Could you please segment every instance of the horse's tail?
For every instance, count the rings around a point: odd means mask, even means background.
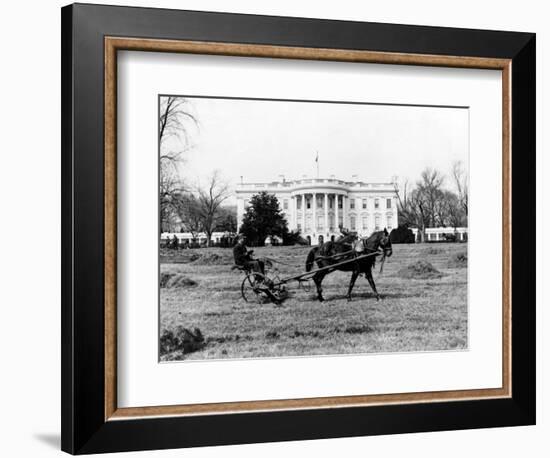
[[[313,247],[308,254],[306,261],[306,270],[307,272],[311,271],[312,267],[313,267],[317,251],[318,251],[318,247]]]

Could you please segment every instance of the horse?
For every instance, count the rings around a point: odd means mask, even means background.
[[[374,267],[377,255],[381,255],[381,272],[386,257],[390,257],[392,253],[392,247],[389,235],[385,227],[383,231],[374,232],[370,237],[358,239],[355,235],[348,235],[337,241],[330,241],[313,248],[308,254],[306,262],[306,271],[310,272],[315,262],[320,269],[334,265],[334,269],[328,269],[317,272],[312,277],[316,285],[318,300],[324,301],[322,293],[322,281],[327,274],[336,270],[352,272],[347,295],[348,302],[352,300],[351,294],[356,280],[360,274],[364,274],[376,296],[376,300],[381,300],[372,276],[372,268]],[[354,257],[370,253],[373,255],[354,261]]]

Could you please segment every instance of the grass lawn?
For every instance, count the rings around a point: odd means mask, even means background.
[[[374,269],[374,278],[382,300],[376,301],[366,279],[361,277],[356,281],[352,303],[345,298],[351,273],[341,272],[330,273],[323,281],[325,303],[317,302],[313,281],[309,292],[299,288],[296,282],[289,283],[290,296],[280,307],[270,303],[247,303],[241,297],[240,288],[243,272],[232,271],[232,250],[218,248],[184,250],[161,257],[161,273],[181,274],[191,281],[179,287],[162,287],[160,291],[160,330],[172,330],[179,325],[189,329],[199,328],[204,337],[205,346],[197,351],[185,353],[181,350],[161,354],[161,360],[242,358],[251,357],[271,357],[360,353],[453,350],[467,348],[467,264],[452,262],[456,255],[467,252],[465,244],[394,245],[392,257],[387,259],[383,273],[379,275],[379,264]],[[281,278],[303,272],[309,247],[256,247],[255,257],[267,256],[296,266],[277,265]],[[418,279],[403,278],[397,271],[420,260],[426,260],[444,275],[440,278]]]

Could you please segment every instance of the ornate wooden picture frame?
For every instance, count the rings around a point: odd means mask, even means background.
[[[535,240],[535,34],[366,23],[76,4],[62,8],[62,383],[62,449],[73,454],[321,438],[535,424],[535,250],[525,250],[524,239]],[[429,392],[256,401],[119,408],[117,396],[117,53],[123,50],[211,55],[489,69],[502,71],[502,279],[502,387],[496,388]]]

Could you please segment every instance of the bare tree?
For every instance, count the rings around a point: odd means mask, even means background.
[[[430,205],[425,192],[420,189],[416,188],[411,192],[410,199],[410,206],[414,215],[416,219],[416,226],[419,230],[420,241],[423,242],[425,241],[425,231],[426,227],[430,227],[431,216],[429,210]]]
[[[442,197],[438,204],[437,211],[437,215],[438,221],[441,226],[457,228],[464,225],[465,216],[458,196],[453,191],[443,190]]]
[[[159,141],[162,145],[169,137],[176,137],[182,144],[187,144],[189,139],[188,136],[189,123],[198,127],[198,121],[192,110],[189,100],[183,97],[178,97],[168,96],[160,98],[159,119]]]
[[[428,227],[435,227],[437,224],[436,218],[437,210],[437,206],[442,197],[442,188],[445,178],[437,169],[427,168],[421,172],[421,180],[417,182],[417,190],[420,194],[424,212],[428,219]]]
[[[394,186],[394,190],[397,198],[398,214],[399,221],[398,222],[399,225],[412,226],[416,226],[417,222],[417,216],[411,204],[411,196],[410,185],[406,179],[400,187],[396,179],[394,179],[393,182]]]
[[[163,165],[161,163],[161,169],[159,187],[159,196],[160,216],[161,232],[171,232],[176,221],[177,211],[177,197],[182,191],[178,177],[172,170],[162,170]]]
[[[458,161],[453,164],[452,170],[452,174],[456,189],[459,201],[463,211],[466,216],[468,215],[468,193],[469,189],[468,178],[467,174],[463,167],[462,161]]]
[[[198,186],[196,190],[196,196],[198,203],[200,217],[202,224],[202,228],[207,237],[207,246],[210,246],[212,234],[216,225],[218,224],[220,215],[220,206],[230,195],[229,186],[222,179],[220,173],[216,170],[212,174],[206,187],[202,187]]]
[[[431,227],[459,227],[465,224],[467,203],[467,188],[461,170],[453,167],[453,179],[455,170],[460,178],[460,186],[459,191],[464,193],[461,199],[460,194],[456,194],[452,191],[444,188],[445,176],[437,170],[426,167],[421,174],[420,180],[416,182],[416,186],[411,190],[406,180],[400,189],[394,181],[394,188],[398,200],[399,224],[418,228],[420,241],[425,241],[425,229]]]
[[[417,182],[415,187],[411,191],[408,181],[404,181],[401,193],[395,183],[394,185],[398,201],[399,219],[401,224],[419,228],[420,241],[425,241],[425,228],[444,224],[445,216],[444,192],[442,188],[445,178],[439,171],[427,167],[421,174],[421,179]]]
[[[183,160],[182,154],[190,148],[189,136],[189,132],[192,127],[198,127],[198,121],[196,117],[192,112],[192,108],[188,99],[181,97],[176,97],[169,96],[160,98],[159,117],[159,129],[160,163],[166,167],[171,166],[177,168],[178,164]],[[171,142],[167,141],[172,138]]]
[[[198,234],[204,231],[202,214],[200,204],[196,196],[190,193],[186,193],[178,196],[176,209],[179,219],[186,230],[191,233],[193,238],[197,238]]]
[[[173,97],[169,96],[160,98],[159,117],[160,181],[159,185],[160,201],[160,211],[161,231],[169,230],[175,223],[179,212],[178,204],[178,197],[187,189],[180,177],[179,168],[184,159],[183,154],[190,148],[189,137],[189,130],[192,125],[197,126],[198,122],[187,99],[180,97]],[[169,143],[168,138],[174,138]]]

